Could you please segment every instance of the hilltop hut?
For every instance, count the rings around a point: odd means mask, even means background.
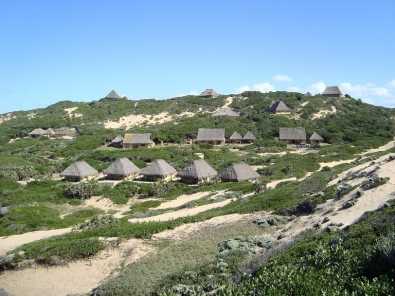
[[[208,164],[205,160],[201,159],[197,160],[194,160],[190,165],[186,167],[177,174],[180,176],[182,181],[189,184],[194,184],[199,183],[210,182],[216,178],[218,174],[218,172]]]
[[[116,148],[122,148],[123,146],[123,137],[119,135],[112,140],[111,141],[108,145],[108,146]]]
[[[256,141],[256,137],[255,136],[252,132],[248,131],[243,137],[243,142],[246,143],[252,143]]]
[[[306,132],[304,128],[299,127],[297,128],[280,128],[279,133],[279,140],[282,141],[286,142],[288,144],[305,144],[306,142]]]
[[[277,100],[279,101],[274,101],[269,108],[269,112],[276,114],[288,114],[292,112],[292,109],[285,104],[282,100]]]
[[[314,132],[309,139],[311,144],[315,146],[319,146],[324,140],[322,136],[315,132]]]
[[[129,134],[125,134],[123,141],[123,148],[129,148],[148,147],[152,147],[156,144],[151,140],[151,133],[133,133]]]
[[[199,128],[197,137],[196,142],[200,144],[201,144],[221,145],[225,144],[225,129],[217,128],[212,129],[204,128]]]
[[[251,180],[255,180],[259,178],[259,174],[250,166],[245,163],[242,162],[240,163],[233,164],[229,167],[228,167],[221,172],[219,176],[224,181],[237,182]]]
[[[122,97],[114,90],[112,90],[103,98],[108,99],[122,99]]]
[[[118,180],[120,179],[137,176],[140,170],[136,165],[127,158],[120,158],[113,162],[104,172],[104,173],[108,179]]]
[[[53,130],[53,137],[58,138],[75,138],[78,134],[78,132],[76,128],[62,127],[61,128],[57,128]]]
[[[48,137],[49,135],[49,134],[48,130],[46,130],[41,128],[37,128],[35,129],[29,133],[30,136],[34,138],[44,137]]]
[[[210,97],[215,98],[219,96],[219,94],[213,89],[207,89],[203,91],[200,95],[200,96],[205,97]]]
[[[330,97],[339,98],[342,96],[342,93],[339,87],[337,86],[328,86],[324,91],[322,94],[322,96]]]
[[[238,117],[241,115],[233,109],[229,107],[223,107],[218,109],[211,115],[214,117]]]
[[[140,174],[147,180],[154,181],[159,179],[166,180],[170,180],[174,178],[177,174],[177,173],[176,169],[166,162],[165,160],[161,159],[157,159],[152,162],[144,168],[140,170]]]
[[[236,131],[230,136],[229,141],[231,143],[241,144],[243,140],[243,136],[237,132]]]
[[[61,174],[62,177],[69,181],[80,181],[84,179],[94,178],[95,177],[99,174],[97,170],[92,167],[87,163],[84,161],[77,161],[65,169]]]

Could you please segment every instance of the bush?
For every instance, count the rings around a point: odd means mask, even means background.
[[[84,199],[88,199],[94,195],[98,188],[98,183],[94,181],[91,181],[87,182],[82,182],[75,184],[67,184],[64,190],[64,192],[65,196],[71,198]]]

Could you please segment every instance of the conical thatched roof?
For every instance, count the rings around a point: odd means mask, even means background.
[[[78,178],[84,178],[98,175],[98,171],[89,165],[87,162],[83,161],[77,161],[65,169],[61,174],[61,176],[65,177]]]
[[[41,128],[37,128],[35,129],[29,133],[29,135],[34,136],[43,136],[48,134],[49,133],[45,130]]]
[[[164,177],[174,175],[177,173],[176,169],[166,162],[165,160],[161,159],[157,159],[152,162],[140,171],[141,174],[145,176],[159,176]]]
[[[120,158],[113,162],[104,172],[106,175],[110,175],[123,176],[125,177],[138,173],[140,170],[136,165],[127,158]]]
[[[107,95],[105,98],[110,99],[120,99],[122,98],[115,90],[111,90]]]
[[[217,176],[218,172],[208,164],[205,160],[201,159],[199,160],[195,160],[188,166],[181,171],[179,172],[179,176],[186,178],[202,179],[207,178],[212,178]]]
[[[238,181],[253,180],[258,178],[259,174],[250,166],[245,163],[241,162],[243,163],[236,163],[225,169],[220,173],[220,178],[226,181]]]
[[[242,135],[237,132],[234,132],[230,137],[229,139],[232,140],[241,140],[243,139]]]
[[[317,141],[322,141],[324,140],[322,136],[315,132],[311,135],[310,140]]]
[[[249,130],[244,136],[243,138],[244,140],[255,141],[256,139],[255,135],[251,132]]]
[[[136,145],[145,144],[151,144],[155,143],[151,140],[151,133],[132,133],[130,134],[125,134],[123,141],[124,144],[132,144]]]
[[[270,112],[273,113],[291,112],[292,112],[292,109],[286,105],[283,101],[279,100],[272,102],[272,103],[269,109]]]
[[[279,139],[282,140],[296,140],[305,141],[306,139],[306,133],[305,128],[298,127],[300,128],[280,128],[279,131]]]
[[[341,96],[342,94],[342,93],[339,87],[337,86],[330,86],[326,87],[326,88],[322,94],[322,95],[329,96]]]
[[[201,93],[200,96],[211,97],[217,97],[220,95],[213,89],[207,89]]]
[[[197,141],[225,141],[225,129],[219,128],[211,128],[213,129],[207,128],[199,128],[198,131]]]

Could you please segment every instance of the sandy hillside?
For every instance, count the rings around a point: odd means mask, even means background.
[[[337,111],[337,110],[335,106],[331,106],[331,109],[329,110],[321,110],[318,112],[313,114],[312,117],[313,120],[323,118],[331,114],[335,114]]]
[[[155,209],[166,209],[177,208],[188,203],[202,198],[210,195],[212,193],[210,192],[197,192],[199,193],[189,194],[185,194],[180,196],[173,200],[171,200],[167,202],[161,203],[158,207],[152,208]]]
[[[72,107],[70,108],[65,108],[64,110],[68,117],[71,118],[79,118],[83,116],[83,114],[74,112],[79,109],[77,108],[79,107]]]
[[[92,259],[73,262],[65,266],[28,268],[23,270],[9,271],[0,275],[0,286],[13,295],[18,296],[63,296],[71,294],[78,294],[87,293],[99,285],[99,283],[107,277],[113,272],[122,264],[129,264],[134,262],[153,250],[149,245],[144,244],[142,240],[132,239],[123,243],[117,248],[110,248],[100,253]]]

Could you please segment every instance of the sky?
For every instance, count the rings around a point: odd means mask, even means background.
[[[321,92],[326,85],[340,85],[343,91],[372,104],[395,107],[395,0],[364,1],[358,0],[334,0],[328,1],[306,0],[208,0],[190,1],[180,0],[152,1],[114,0],[110,1],[90,0],[14,0],[0,2],[0,109],[0,113],[43,107],[61,100],[90,101],[104,97],[112,88],[132,99],[153,98],[163,99],[181,95],[198,93],[207,88],[213,88],[222,93],[234,93],[246,90],[272,91],[279,90]]]

